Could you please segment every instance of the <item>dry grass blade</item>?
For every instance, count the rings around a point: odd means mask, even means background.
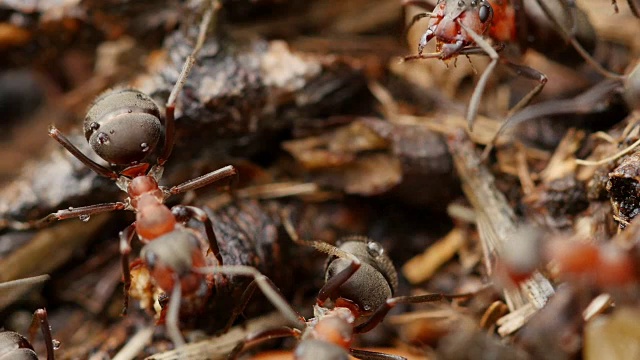
[[[473,144],[462,131],[449,138],[448,142],[462,185],[464,193],[476,211],[478,231],[481,239],[487,273],[492,274],[496,262],[500,257],[501,251],[507,242],[513,241],[518,229],[516,217],[503,194],[495,187],[494,178],[482,163],[480,157],[476,152]],[[549,280],[540,273],[525,282],[521,288],[504,288],[504,294],[506,302],[513,314],[519,314],[524,309],[530,308],[532,311],[526,310],[524,316],[514,316],[515,322],[502,321],[501,325],[509,328],[508,333],[516,330],[526,322],[535,311],[543,306],[553,292],[553,288]]]
[[[288,321],[279,313],[273,313],[268,315],[248,321],[245,325],[235,327],[225,334],[221,336],[212,338],[198,342],[185,345],[179,349],[153,355],[145,359],[148,360],[183,360],[208,359],[212,360],[217,359],[225,359],[227,354],[248,334],[260,330],[268,328],[288,325]]]

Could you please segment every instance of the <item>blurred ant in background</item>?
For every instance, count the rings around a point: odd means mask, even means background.
[[[254,281],[243,295],[239,305],[234,312],[235,316],[248,301],[257,285],[272,303],[296,328],[286,327],[267,329],[250,334],[235,347],[227,358],[234,359],[245,349],[264,340],[292,336],[301,340],[294,351],[294,358],[299,359],[346,359],[349,355],[362,359],[405,359],[399,356],[350,348],[354,334],[369,332],[380,323],[391,309],[399,304],[420,303],[471,297],[472,293],[452,295],[433,294],[393,297],[398,285],[397,273],[391,261],[380,244],[364,237],[358,236],[345,237],[339,247],[319,241],[300,240],[290,221],[288,212],[283,212],[281,216],[286,230],[293,241],[298,244],[312,247],[331,256],[325,270],[325,284],[319,291],[314,309],[314,317],[308,320],[297,313],[268,278],[254,268],[247,266],[226,266],[202,268],[196,270],[205,273],[252,276]]]
[[[434,58],[446,60],[462,55],[466,56],[476,54],[489,56],[491,61],[477,83],[470,100],[466,116],[470,129],[472,129],[483,92],[489,77],[499,61],[515,71],[519,75],[537,81],[537,85],[510,110],[507,119],[521,109],[527,106],[535,96],[541,92],[547,81],[547,77],[542,73],[529,67],[516,64],[497,54],[508,44],[518,44],[522,53],[529,47],[533,48],[553,59],[564,63],[573,62],[575,57],[565,52],[555,54],[555,49],[549,49],[550,42],[557,42],[559,33],[581,57],[603,75],[610,78],[621,79],[621,75],[613,73],[605,69],[593,59],[590,53],[595,46],[595,33],[584,13],[571,2],[538,0],[526,4],[521,0],[465,0],[453,1],[439,0],[433,12],[418,14],[410,22],[409,27],[422,18],[429,17],[428,28],[419,41],[417,54],[405,57],[404,60],[410,60]],[[430,4],[423,0],[404,0],[403,5],[415,5],[429,10]],[[436,53],[423,54],[424,47],[432,38],[436,38]],[[556,29],[551,29],[540,16],[541,10]],[[493,46],[486,38],[493,40]]]
[[[163,290],[173,289],[167,319],[168,332],[176,347],[184,343],[178,328],[178,313],[179,301],[182,293],[192,293],[206,289],[202,275],[191,270],[195,267],[207,265],[198,240],[200,234],[186,227],[188,220],[195,219],[204,225],[209,248],[221,266],[222,260],[210,219],[203,210],[192,206],[177,205],[169,209],[164,203],[169,197],[225,180],[231,179],[231,187],[237,181],[238,175],[234,166],[227,166],[170,188],[159,186],[165,163],[171,154],[175,140],[175,122],[174,115],[177,98],[204,43],[207,31],[221,5],[218,0],[213,0],[206,3],[195,46],[191,54],[187,58],[165,106],[164,124],[162,124],[159,106],[147,95],[137,90],[128,88],[110,91],[97,98],[88,111],[83,123],[86,139],[95,153],[110,164],[119,167],[118,172],[93,161],[68,140],[54,125],[50,127],[48,134],[85,165],[99,175],[113,179],[119,188],[127,193],[128,197],[123,201],[60,210],[41,219],[24,223],[4,219],[4,226],[19,230],[41,227],[53,221],[77,217],[86,222],[91,215],[117,210],[130,210],[136,212],[136,221],[120,233],[120,248],[124,281],[125,300],[123,314],[127,311],[131,278],[129,261],[130,243],[135,233],[145,245],[141,252],[141,258],[149,269],[154,283]],[[148,160],[163,136],[164,142],[153,167]]]

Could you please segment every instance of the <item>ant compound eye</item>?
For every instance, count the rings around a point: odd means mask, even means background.
[[[380,256],[384,253],[384,249],[383,248],[379,243],[375,242],[369,242],[367,245],[367,250],[368,254],[375,258]]]
[[[491,17],[492,19],[493,10],[490,4],[485,1],[484,0],[482,4],[480,7],[478,15],[479,16],[479,20],[483,23],[487,22]]]

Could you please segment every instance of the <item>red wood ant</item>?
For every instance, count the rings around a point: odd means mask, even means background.
[[[355,236],[344,238],[342,244],[338,247],[319,241],[300,240],[286,213],[282,215],[285,228],[295,243],[312,247],[331,256],[325,270],[325,283],[319,292],[314,310],[314,318],[306,319],[297,313],[268,278],[253,267],[245,266],[223,266],[196,269],[200,272],[250,276],[254,278],[254,282],[272,303],[296,328],[285,327],[263,330],[249,335],[235,347],[227,358],[234,359],[247,347],[267,339],[292,336],[301,339],[294,353],[295,359],[346,359],[350,355],[363,359],[405,359],[399,356],[350,348],[354,334],[368,332],[381,322],[389,311],[398,304],[430,302],[448,299],[467,298],[473,294],[462,294],[452,295],[434,294],[393,297],[398,285],[397,273],[391,261],[380,244],[365,237]],[[247,302],[253,291],[255,285],[246,290],[242,297],[240,309]]]
[[[21,335],[12,331],[4,331],[0,333],[0,360],[38,360],[38,357],[29,341]],[[39,309],[34,312],[32,326],[32,333],[39,324],[45,341],[47,356],[47,360],[54,360],[54,341],[52,338],[46,309]]]
[[[203,210],[190,206],[177,205],[169,209],[164,203],[171,196],[209,185],[228,178],[237,181],[238,174],[234,166],[227,166],[170,188],[159,186],[165,164],[172,151],[175,139],[174,115],[177,97],[184,85],[187,77],[204,43],[206,34],[214,16],[221,6],[218,0],[211,0],[204,12],[196,44],[187,59],[165,105],[164,128],[164,143],[155,163],[152,167],[147,157],[153,154],[162,136],[163,130],[159,107],[149,96],[135,89],[123,89],[107,92],[95,100],[84,119],[85,137],[95,153],[109,163],[125,169],[116,172],[93,161],[68,140],[54,125],[50,127],[48,134],[85,165],[99,175],[113,179],[119,188],[127,193],[128,197],[123,201],[60,210],[38,220],[25,223],[7,222],[8,227],[19,229],[37,228],[54,221],[77,217],[84,220],[95,214],[117,210],[130,210],[136,212],[136,221],[120,233],[120,247],[124,280],[125,303],[123,314],[127,309],[131,278],[129,261],[130,243],[135,233],[145,245],[141,252],[141,257],[151,271],[153,281],[163,290],[174,289],[167,319],[167,329],[176,346],[184,343],[179,331],[177,309],[181,293],[194,293],[202,288],[204,276],[191,270],[206,263],[198,241],[199,233],[187,228],[186,223],[193,218],[204,225],[210,250],[222,266],[222,260],[211,221]]]
[[[466,117],[471,130],[478,110],[482,94],[489,78],[499,60],[520,75],[538,82],[536,86],[517,103],[509,112],[507,119],[524,107],[542,90],[547,81],[547,77],[539,71],[526,66],[515,64],[497,54],[509,43],[518,43],[523,51],[530,46],[536,48],[540,45],[542,53],[547,53],[548,42],[531,43],[529,38],[538,36],[529,30],[536,27],[530,19],[526,11],[532,4],[525,8],[523,0],[508,1],[504,0],[438,0],[435,10],[431,13],[424,13],[416,15],[411,22],[409,27],[422,18],[429,17],[429,24],[418,45],[418,55],[406,56],[403,60],[410,60],[434,58],[446,60],[462,55],[480,54],[489,56],[492,60],[477,83],[469,103]],[[581,21],[579,10],[572,5],[561,1],[555,4],[550,4],[542,0],[535,0],[540,8],[561,34],[585,60],[603,75],[614,78],[621,78],[618,74],[611,73],[595,61],[574,34],[577,30],[578,34],[583,33],[587,36],[594,31],[586,21]],[[436,53],[422,54],[425,47],[432,38],[436,38]],[[423,0],[404,0],[405,5],[413,4],[428,9],[428,3]],[[492,46],[484,37],[490,37],[496,44]],[[552,5],[558,5],[558,9],[551,9]]]

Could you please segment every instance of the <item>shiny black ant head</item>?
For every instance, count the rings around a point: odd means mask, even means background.
[[[85,137],[94,151],[102,158],[111,164],[128,165],[142,161],[147,155],[153,152],[161,137],[162,131],[162,125],[160,121],[160,111],[154,101],[147,95],[137,90],[131,89],[120,89],[108,92],[98,97],[89,110],[84,121]]]
[[[343,243],[339,245],[339,249],[353,255],[361,261],[361,267],[340,287],[338,296],[354,302],[365,313],[374,311],[397,291],[398,281],[397,273],[390,258],[386,255],[383,248],[380,244],[365,237],[354,236],[343,239]],[[350,265],[351,260],[347,258],[331,257],[327,265],[325,276],[325,282]]]
[[[477,15],[477,20],[479,20],[483,25],[493,18],[493,9],[488,0],[451,0],[445,3],[445,13],[453,19],[460,17],[463,13],[467,13],[467,16]],[[471,23],[466,24],[474,28],[478,26]]]

